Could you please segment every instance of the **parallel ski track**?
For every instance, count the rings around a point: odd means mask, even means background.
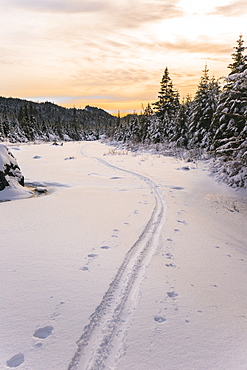
[[[136,302],[140,284],[146,268],[155,252],[165,215],[165,203],[157,185],[149,178],[133,171],[129,170],[113,165],[102,159],[97,157],[90,157],[109,167],[132,175],[146,182],[150,187],[155,199],[155,205],[150,218],[138,239],[131,247],[127,253],[115,277],[111,283],[101,302],[89,319],[89,324],[85,326],[83,333],[77,343],[77,350],[69,365],[68,370],[90,370],[113,369],[120,352],[122,343],[126,334],[133,310]],[[82,148],[81,154],[86,156]]]

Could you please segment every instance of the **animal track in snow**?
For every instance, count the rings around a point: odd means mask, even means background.
[[[159,323],[162,323],[166,321],[166,318],[165,318],[161,316],[154,316],[154,320]]]
[[[63,159],[65,160],[72,160],[76,158],[72,156],[71,157],[67,157]]]
[[[45,326],[47,327],[40,328],[35,331],[33,335],[36,338],[42,339],[46,339],[49,335],[51,335],[54,328],[52,327],[54,326]]]
[[[176,170],[178,170],[189,171],[191,168],[187,166],[183,166],[183,167],[176,168]]]
[[[103,246],[100,248],[105,250],[111,248],[108,246]]]
[[[90,268],[83,266],[85,267],[82,267],[78,270],[86,271],[90,270],[88,269]]]
[[[183,223],[181,224],[187,225],[187,222],[184,220],[177,220],[178,223]]]
[[[90,258],[94,258],[98,256],[99,255],[95,254],[91,253],[93,254],[88,254],[89,259]]]
[[[20,353],[14,356],[6,362],[6,365],[11,368],[17,367],[21,365],[24,361],[24,354]]]
[[[117,232],[118,234],[119,230],[120,229],[113,229],[113,232],[112,237],[117,238],[118,238]]]
[[[168,297],[172,298],[176,298],[178,295],[179,294],[174,291],[171,292],[167,292]]]
[[[173,257],[174,256],[170,253],[166,253],[166,258],[168,259],[172,259]]]
[[[176,268],[177,266],[175,264],[171,263],[170,264],[166,264],[167,267],[172,268]]]

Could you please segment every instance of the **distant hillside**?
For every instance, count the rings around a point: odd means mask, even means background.
[[[86,106],[85,109],[65,108],[49,102],[41,103],[34,102],[16,98],[10,98],[0,97],[0,141],[9,140],[13,142],[21,142],[39,140],[43,140],[47,141],[54,140],[92,140],[97,139],[102,135],[110,132],[112,127],[116,121],[116,118],[105,111],[95,107]]]

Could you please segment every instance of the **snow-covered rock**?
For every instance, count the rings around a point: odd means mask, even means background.
[[[5,145],[0,144],[0,201],[7,200],[16,199],[26,197],[31,195],[32,193],[28,190],[24,188],[24,176],[23,176],[15,158]]]

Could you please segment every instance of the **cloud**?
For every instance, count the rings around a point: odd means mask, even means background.
[[[152,22],[158,20],[168,19],[182,16],[183,12],[179,6],[179,0],[98,0],[27,0],[1,0],[6,9],[12,9],[16,8],[25,11],[41,12],[63,14],[70,13],[74,14],[87,13],[97,14],[101,16],[111,24],[115,24],[117,28],[122,28],[126,27],[131,28],[135,28],[143,23]]]
[[[245,14],[247,14],[247,5],[246,0],[235,0],[226,5],[216,7],[213,12],[209,13],[210,14],[218,15],[226,17],[231,17],[242,16]]]
[[[3,2],[6,7],[14,7],[19,8],[25,10],[43,12],[69,13],[94,12],[100,12],[108,7],[108,2],[100,0],[92,0],[88,1],[82,0],[39,0],[35,1],[31,0],[4,0]]]
[[[176,41],[172,42],[164,42],[157,44],[156,42],[156,46],[158,46],[162,48],[165,48],[170,51],[179,51],[187,53],[208,54],[218,54],[216,55],[222,54],[231,53],[231,47],[229,47],[229,44],[216,43],[207,37],[203,36],[199,36],[197,40],[191,40],[182,38],[178,38]]]
[[[129,1],[124,1],[124,4],[116,9],[117,11],[117,17],[119,21],[121,18],[121,25],[130,28],[134,28],[144,23],[148,23],[157,21],[179,17],[183,16],[183,12],[179,6],[179,0],[135,0],[130,3]]]

